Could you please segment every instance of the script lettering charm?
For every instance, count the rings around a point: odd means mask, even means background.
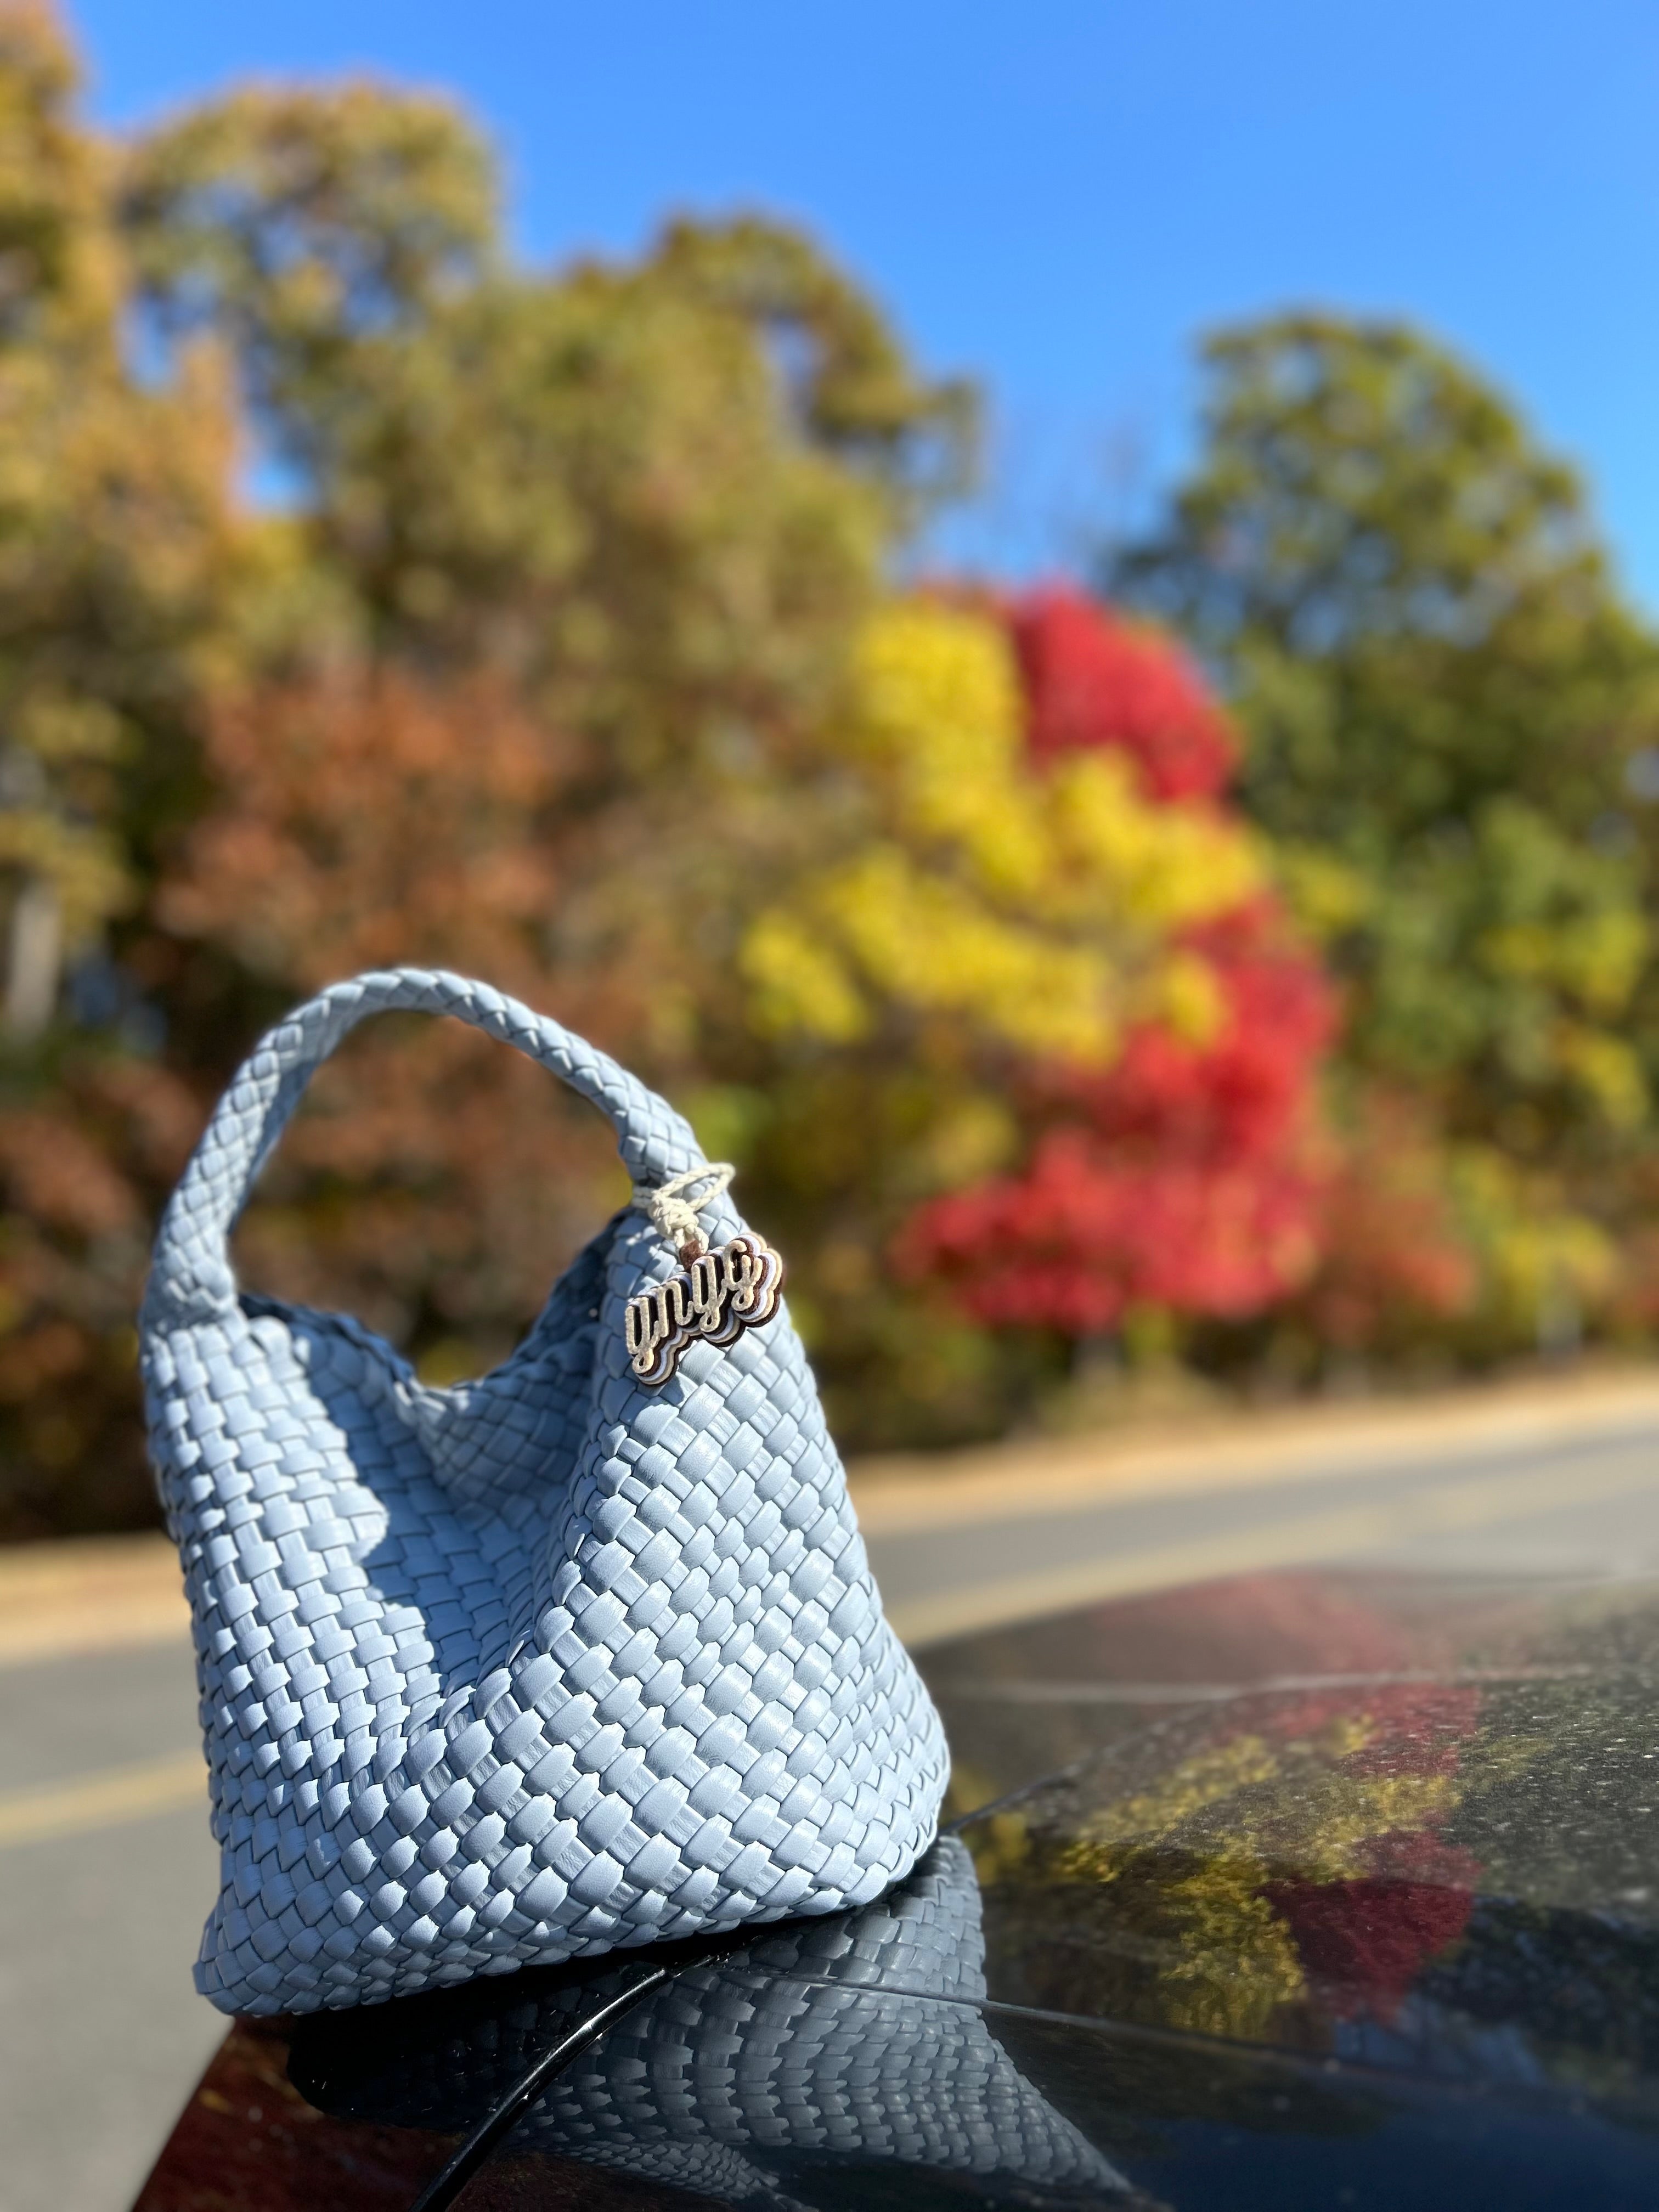
[[[680,1269],[664,1282],[647,1288],[628,1301],[624,1316],[625,1343],[634,1373],[647,1387],[658,1387],[674,1373],[683,1352],[694,1342],[729,1345],[746,1328],[763,1325],[776,1314],[784,1270],[781,1256],[755,1231],[746,1231],[717,1249],[682,1248]]]

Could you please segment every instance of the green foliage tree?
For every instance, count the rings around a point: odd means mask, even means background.
[[[296,477],[313,553],[339,578],[374,648],[470,665],[489,656],[531,678],[579,685],[625,771],[647,772],[684,752],[684,731],[653,730],[665,696],[706,719],[714,691],[733,682],[763,707],[822,672],[800,630],[829,627],[869,588],[906,501],[960,468],[969,418],[963,391],[921,384],[869,302],[800,235],[757,220],[672,226],[638,266],[588,263],[553,276],[511,265],[501,245],[491,150],[448,104],[360,83],[335,91],[247,91],[186,116],[133,149],[123,207],[147,302],[166,331],[212,331],[231,345],[268,449]]]
[[[1659,647],[1617,591],[1577,477],[1537,445],[1504,397],[1449,352],[1399,323],[1297,313],[1223,331],[1205,349],[1208,390],[1199,458],[1159,526],[1112,561],[1114,588],[1177,623],[1224,674],[1249,734],[1244,801],[1278,841],[1347,990],[1346,1064],[1360,1077],[1416,1096],[1453,1141],[1492,1149],[1535,1188],[1521,1207],[1577,1205],[1611,1220],[1621,1202],[1612,1167],[1637,1158],[1650,1129],[1654,1038],[1638,1017],[1651,948],[1653,880],[1632,814],[1626,767],[1659,729]]]
[[[631,938],[654,983],[656,1046],[687,1031],[688,958],[706,962],[734,871],[766,869],[789,842],[768,775],[793,761],[915,502],[963,467],[971,427],[965,393],[920,381],[869,302],[800,235],[755,220],[672,227],[637,264],[586,263],[554,275],[512,265],[500,242],[490,149],[453,106],[361,84],[336,90],[245,93],[185,117],[134,147],[125,172],[124,216],[149,311],[165,332],[212,336],[231,350],[266,451],[295,478],[293,592],[267,599],[268,658],[301,670],[367,657],[447,681],[489,672],[510,683],[567,750],[559,811],[568,863],[560,927],[566,936]],[[618,845],[647,840],[657,854],[652,900],[618,902]],[[671,919],[678,901],[705,919],[690,935]]]

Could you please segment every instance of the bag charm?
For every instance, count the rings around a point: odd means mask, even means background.
[[[716,1163],[694,1168],[652,1189],[635,1188],[633,1201],[647,1211],[661,1236],[678,1248],[680,1271],[629,1300],[624,1313],[624,1339],[634,1373],[646,1387],[658,1387],[676,1371],[683,1351],[695,1340],[729,1346],[745,1330],[770,1322],[778,1310],[784,1272],[781,1258],[757,1232],[749,1230],[712,1249],[702,1233],[698,1211],[728,1189],[735,1170],[730,1163]],[[710,1187],[695,1201],[685,1194],[703,1182]]]

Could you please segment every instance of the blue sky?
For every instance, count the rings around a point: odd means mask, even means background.
[[[639,246],[665,210],[764,207],[808,222],[881,297],[928,366],[976,376],[993,398],[992,483],[974,511],[952,525],[947,550],[981,565],[1027,571],[1072,560],[1093,533],[1131,516],[1181,457],[1191,419],[1193,337],[1214,322],[1295,303],[1409,314],[1453,342],[1507,386],[1545,435],[1584,468],[1632,588],[1659,610],[1659,9],[1627,0],[986,0],[777,1],[646,0],[606,8],[512,0],[289,0],[263,9],[185,0],[84,0],[71,13],[90,55],[94,112],[127,125],[244,75],[365,69],[455,88],[504,144],[517,239],[537,258]]]

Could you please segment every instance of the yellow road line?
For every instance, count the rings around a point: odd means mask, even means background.
[[[194,1750],[125,1766],[108,1769],[57,1782],[0,1792],[0,1848],[63,1838],[144,1818],[205,1800],[206,1773],[201,1753]]]
[[[1659,1486],[1659,1460],[1650,1446],[1567,1472],[1558,1464],[1517,1473],[1514,1469],[1462,1482],[1431,1481],[1396,1499],[1267,1522],[1226,1534],[1096,1558],[899,1601],[888,1608],[894,1626],[905,1644],[918,1649],[978,1630],[1047,1616],[1094,1602],[1250,1571],[1339,1559],[1420,1536],[1453,1533]]]

